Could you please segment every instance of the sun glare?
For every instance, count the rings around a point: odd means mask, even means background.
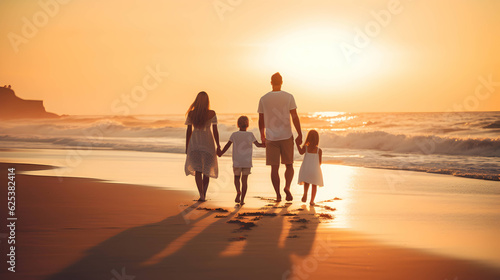
[[[348,61],[342,52],[339,46],[345,36],[341,36],[340,32],[336,32],[332,30],[324,30],[316,28],[311,28],[292,32],[286,35],[277,38],[267,45],[267,53],[265,57],[265,62],[271,69],[276,69],[290,77],[301,82],[306,81],[324,89],[330,89],[343,87],[362,78],[366,81],[367,76],[380,71],[382,58],[380,56],[380,52],[375,46],[362,53],[354,60]]]

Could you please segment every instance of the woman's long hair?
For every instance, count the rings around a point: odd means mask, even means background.
[[[306,146],[311,147],[317,147],[319,143],[319,135],[317,131],[315,130],[310,130],[307,135],[306,139],[304,143],[303,148]]]
[[[192,104],[190,106],[186,114],[190,118],[192,122],[194,127],[198,127],[199,128],[204,126],[207,119],[207,115],[210,108],[210,104],[208,95],[206,92],[202,91],[200,92],[199,92],[196,98]]]

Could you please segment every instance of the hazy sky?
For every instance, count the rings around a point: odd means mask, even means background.
[[[279,70],[285,79],[283,89],[294,93],[300,112],[325,111],[435,111],[458,110],[500,110],[500,0],[450,0],[430,1],[390,0],[370,1],[335,0],[314,1],[296,0],[262,1],[258,0],[124,1],[89,0],[55,1],[1,0],[0,8],[0,85],[11,84],[20,98],[43,99],[47,110],[61,114],[151,114],[184,113],[198,92],[205,89],[210,95],[213,109],[220,113],[256,112],[259,97],[270,90],[270,76]]]

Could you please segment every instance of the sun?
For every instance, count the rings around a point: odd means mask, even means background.
[[[294,80],[311,83],[318,87],[329,89],[344,87],[360,81],[361,78],[364,81],[381,69],[381,57],[376,45],[366,49],[355,61],[348,61],[339,46],[346,37],[341,32],[330,29],[312,28],[306,28],[308,29],[296,30],[285,35],[276,37],[266,45],[263,63],[269,68],[278,70]]]

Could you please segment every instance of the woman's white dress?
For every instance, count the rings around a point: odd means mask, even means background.
[[[195,175],[196,171],[213,178],[218,178],[218,166],[215,143],[211,128],[212,125],[217,124],[217,118],[215,114],[211,119],[207,120],[205,124],[202,128],[197,128],[193,126],[193,131],[188,145],[187,154],[185,165],[185,175]],[[192,121],[188,115],[185,124],[188,125],[192,125]]]
[[[298,183],[302,185],[305,183],[308,183],[312,185],[323,186],[323,177],[321,167],[319,161],[319,157],[318,153],[311,153],[307,152],[307,147],[306,152],[302,164],[300,168],[298,179]]]

